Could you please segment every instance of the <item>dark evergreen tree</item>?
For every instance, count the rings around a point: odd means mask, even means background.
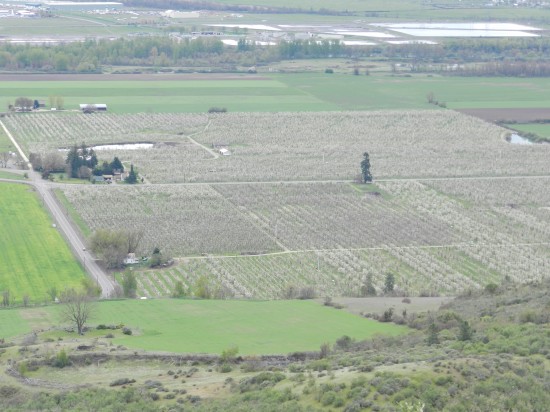
[[[370,170],[370,161],[368,152],[363,153],[364,158],[361,162],[361,166],[362,178],[364,183],[368,183],[372,182],[373,179]]]
[[[138,177],[136,172],[134,170],[133,165],[132,163],[131,168],[128,177],[125,179],[126,183],[133,184],[137,183],[137,179]]]
[[[459,330],[458,340],[463,341],[467,341],[472,339],[473,337],[474,331],[470,325],[467,321],[462,321],[460,325]]]
[[[438,344],[439,342],[438,330],[437,327],[433,321],[428,328],[428,333],[427,344],[430,345]]]
[[[385,277],[384,290],[386,293],[390,293],[394,291],[395,283],[395,277],[392,272],[388,272]]]
[[[125,171],[124,170],[124,167],[122,163],[119,159],[118,157],[114,157],[113,161],[110,163],[111,171],[118,170],[121,172]]]
[[[82,166],[92,169],[97,165],[98,161],[94,151],[92,148],[88,148],[85,144],[82,144],[81,147],[75,145],[70,149],[66,159],[67,168],[67,172],[71,177],[76,178],[80,177],[80,172]]]

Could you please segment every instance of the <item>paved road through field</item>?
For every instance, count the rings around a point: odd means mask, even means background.
[[[101,297],[105,298],[109,297],[113,294],[115,285],[113,281],[110,277],[96,262],[93,255],[88,251],[84,240],[73,226],[61,206],[55,198],[50,186],[49,182],[42,179],[39,173],[29,170],[28,172],[29,180],[25,181],[2,179],[0,180],[12,183],[22,183],[32,185],[36,190],[42,200],[44,205],[49,211],[58,228],[68,242],[74,254],[82,263],[89,276],[100,286],[102,291]],[[0,119],[0,125],[18,150],[21,157],[25,162],[29,161],[13,137]]]

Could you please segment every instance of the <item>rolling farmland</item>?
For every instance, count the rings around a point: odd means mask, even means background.
[[[80,103],[106,103],[110,112],[119,114],[138,113],[204,113],[211,107],[226,107],[229,112],[302,112],[306,111],[430,109],[426,96],[431,91],[437,100],[454,109],[481,108],[547,108],[549,104],[550,81],[546,78],[525,78],[519,79],[502,77],[452,77],[409,73],[406,77],[389,75],[385,72],[375,73],[368,76],[353,76],[350,68],[338,69],[340,65],[346,66],[345,62],[326,60],[322,63],[317,62],[313,72],[299,73],[269,73],[258,75],[211,74],[207,75],[72,75],[68,77],[53,75],[6,75],[0,76],[0,103],[5,107],[21,95],[48,100],[48,96],[61,96],[64,100],[64,107],[69,111],[78,109]],[[336,73],[329,75],[322,73],[326,67],[334,67]]]
[[[45,152],[85,141],[91,143],[152,142],[152,149],[100,151],[100,161],[119,156],[126,164],[133,163],[147,180],[142,185],[60,185],[56,186],[82,220],[79,224],[86,234],[100,228],[124,229],[130,227],[146,233],[137,254],[148,255],[157,246],[167,255],[179,258],[176,265],[168,269],[138,271],[138,293],[145,296],[169,296],[179,280],[190,293],[199,279],[207,277],[211,289],[227,296],[269,299],[287,297],[288,291],[313,285],[318,295],[359,296],[368,278],[380,292],[387,272],[395,273],[397,289],[402,293],[418,295],[453,294],[507,278],[519,281],[541,280],[550,264],[548,200],[546,196],[549,145],[512,145],[505,141],[507,130],[463,114],[441,110],[422,111],[393,111],[302,113],[153,114],[35,114],[5,118],[9,128],[29,151]],[[368,149],[376,184],[367,187],[350,183],[358,174],[361,154]],[[511,200],[493,205],[491,197],[509,193]],[[232,156],[221,156],[216,152],[219,145],[229,146]]]
[[[469,287],[476,288],[507,277],[519,281],[541,280],[550,264],[548,200],[542,195],[549,179],[511,179],[518,191],[523,188],[531,203],[520,208],[508,205],[494,206],[482,199],[470,199],[475,190],[462,194],[461,189],[476,187],[469,181],[429,182],[399,181],[377,183],[378,192],[358,192],[352,185],[331,183],[256,185],[167,185],[132,188],[106,187],[65,187],[64,192],[92,228],[109,227],[125,228],[131,225],[148,233],[141,246],[145,254],[157,245],[169,255],[182,257],[178,265],[169,269],[138,272],[139,292],[147,296],[169,295],[179,280],[190,291],[201,276],[209,277],[213,289],[220,288],[237,297],[273,299],[283,298],[290,287],[314,286],[319,295],[337,295],[358,296],[367,277],[371,278],[379,292],[383,287],[384,277],[387,272],[395,273],[397,289],[414,295],[455,294]],[[103,214],[100,204],[118,201],[125,194],[126,201],[116,214]],[[484,183],[485,193],[498,195],[507,181],[491,181]]]
[[[234,182],[291,180],[353,180],[358,174],[358,163],[363,151],[369,151],[376,178],[421,177],[533,175],[546,173],[550,146],[517,146],[508,144],[504,138],[507,130],[475,118],[450,111],[433,110],[429,111],[393,111],[302,113],[230,113],[221,115],[189,114],[84,115],[80,114],[64,115],[42,114],[8,117],[5,123],[28,151],[42,152],[83,142],[89,143],[157,142],[153,150],[102,152],[105,161],[115,155],[136,165],[151,183]],[[213,144],[227,144],[234,155],[220,157],[207,150]]]

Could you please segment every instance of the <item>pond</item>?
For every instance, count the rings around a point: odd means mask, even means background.
[[[111,144],[99,145],[91,146],[92,149],[96,151],[111,150],[135,150],[150,149],[155,145],[152,143],[121,143],[119,144]],[[63,152],[67,152],[70,150],[67,148],[60,148],[59,151]]]
[[[514,133],[515,134],[511,134],[509,138],[507,140],[512,144],[520,144],[524,145],[533,144],[533,142],[532,142],[526,138]]]
[[[93,146],[92,148],[97,151],[106,150],[133,150],[150,149],[155,145],[152,143],[125,143],[123,144],[113,144],[101,145]]]

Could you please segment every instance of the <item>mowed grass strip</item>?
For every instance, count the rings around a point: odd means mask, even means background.
[[[102,301],[98,303],[95,315],[88,325],[94,327],[99,324],[123,324],[132,329],[134,335],[128,336],[116,331],[113,343],[136,349],[182,353],[209,353],[218,354],[231,347],[237,346],[240,354],[284,354],[296,351],[317,351],[324,342],[332,344],[345,334],[359,341],[381,334],[394,336],[408,332],[408,328],[390,323],[382,323],[357,316],[343,310],[326,307],[315,301],[263,301],[155,299],[151,300],[134,300]],[[11,338],[17,333],[23,333],[39,327],[44,328],[47,324],[63,326],[59,316],[61,304],[47,307],[20,309],[20,317],[29,323],[26,330],[2,323],[4,312],[0,310],[0,336]],[[104,336],[107,332],[91,330],[86,336]],[[48,337],[66,336],[66,332],[55,332]]]
[[[47,290],[54,286],[59,290],[79,285],[84,276],[84,272],[79,264],[73,257],[64,240],[56,229],[52,227],[52,222],[29,185],[0,183],[0,257],[0,291],[9,290],[11,298],[20,304],[24,296],[29,296],[31,302],[44,301],[47,297]]]

